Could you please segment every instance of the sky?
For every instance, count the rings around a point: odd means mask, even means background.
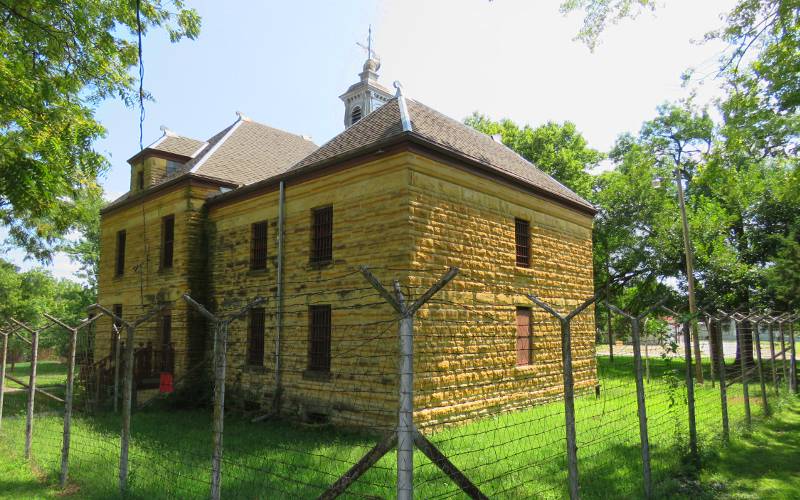
[[[320,145],[343,130],[343,105],[338,98],[357,78],[367,54],[355,42],[365,42],[371,24],[375,49],[381,59],[380,82],[391,89],[393,80],[401,81],[406,95],[459,120],[477,111],[496,119],[505,118],[535,126],[550,121],[575,123],[592,147],[606,152],[620,133],[638,131],[643,121],[653,118],[657,105],[685,97],[689,90],[681,86],[680,76],[688,67],[712,75],[722,46],[696,43],[706,32],[721,25],[720,15],[733,6],[733,0],[671,0],[656,11],[608,28],[594,52],[573,38],[581,26],[581,14],[560,15],[559,0],[368,0],[266,2],[186,0],[203,17],[199,39],[170,43],[165,32],[152,31],[143,40],[144,86],[155,98],[146,104],[143,141],[145,146],[161,136],[161,124],[179,134],[204,140],[236,121],[237,110],[258,122],[309,137]],[[109,158],[111,168],[100,180],[110,200],[127,191],[130,173],[126,160],[139,151],[139,109],[126,107],[119,101],[104,101],[95,112],[108,133],[95,147]],[[708,102],[719,94],[718,81],[707,77],[697,89],[698,102]],[[70,278],[77,267],[59,254],[50,268],[55,276]],[[22,252],[11,250],[5,256],[25,269],[35,266]]]

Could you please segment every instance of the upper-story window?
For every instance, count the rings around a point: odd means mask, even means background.
[[[332,258],[333,220],[333,206],[328,206],[315,209],[312,212],[312,236],[310,262],[313,264],[323,264],[331,262]]]
[[[143,190],[145,186],[144,179],[144,172],[143,170],[139,170],[136,174],[136,187],[139,191]]]
[[[175,219],[174,215],[168,215],[162,218],[161,231],[162,250],[161,253],[161,268],[165,269],[173,267],[174,248],[174,239]]]
[[[126,235],[126,230],[121,230],[117,232],[116,239],[115,274],[117,276],[121,276],[124,274],[125,266],[125,257]]]
[[[352,108],[351,113],[351,125],[354,124],[359,121],[362,117],[362,110],[360,106],[356,106]]]
[[[258,270],[265,269],[267,264],[267,235],[268,221],[261,221],[251,224],[251,245],[250,266],[252,270]]]
[[[179,162],[171,160],[167,160],[166,165],[166,175],[168,176],[177,172],[183,167],[183,164]]]
[[[530,232],[530,224],[528,221],[521,219],[515,219],[515,235],[516,257],[516,263],[517,267],[530,267],[531,255]]]

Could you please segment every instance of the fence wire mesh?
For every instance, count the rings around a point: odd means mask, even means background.
[[[135,498],[204,498],[212,491],[212,431],[215,427],[214,390],[221,366],[213,355],[225,343],[225,408],[219,489],[223,498],[390,498],[398,495],[396,444],[399,405],[401,354],[398,337],[402,316],[358,270],[308,281],[286,282],[282,297],[269,293],[266,300],[243,311],[264,287],[243,288],[236,296],[192,296],[228,326],[206,320],[184,300],[174,300],[134,332],[133,412],[125,494]],[[530,290],[482,276],[463,273],[425,301],[413,317],[413,422],[419,437],[415,439],[413,489],[416,498],[562,498],[570,495],[561,328],[559,320],[529,299]],[[629,331],[618,331],[614,360],[595,330],[593,305],[570,321],[579,491],[583,498],[644,497],[647,485],[644,475],[634,360]],[[105,318],[78,332],[75,389],[67,488],[89,497],[120,497],[121,434],[126,353],[124,324]],[[689,401],[682,339],[671,333],[661,338],[642,336],[643,383],[654,496],[671,488],[689,452]],[[58,483],[63,445],[65,378],[61,362],[38,360],[38,387],[50,396],[36,392],[30,460],[49,482]],[[708,342],[703,359],[705,383],[694,385],[695,422],[700,455],[722,446],[722,403],[718,368],[712,373]],[[771,407],[789,390],[781,355],[787,354],[787,374],[792,361],[788,326],[775,324],[771,342],[766,322],[760,331],[761,367]],[[0,442],[0,453],[16,456],[25,448],[27,388],[9,379],[6,386]],[[408,304],[421,297],[441,278],[443,270],[377,269],[370,271],[392,294],[394,278]],[[732,434],[744,430],[744,402],[736,341],[721,340],[726,363],[727,408]],[[537,296],[564,316],[588,298],[585,293],[540,289]],[[30,347],[21,342],[19,354],[6,365],[8,375],[28,385]],[[763,413],[758,371],[749,374],[749,397],[755,417]],[[123,320],[133,323],[144,316],[147,307],[122,311]],[[195,339],[182,340],[174,333],[189,324]]]

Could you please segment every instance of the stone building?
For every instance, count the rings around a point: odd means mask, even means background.
[[[370,57],[358,81],[341,96],[345,106],[345,130],[319,148],[306,138],[256,123],[244,116],[205,142],[164,131],[163,137],[131,158],[131,190],[102,210],[99,302],[131,320],[158,303],[171,304],[160,316],[137,331],[136,347],[151,354],[151,372],[172,371],[178,381],[209,358],[211,331],[179,298],[186,290],[215,312],[232,311],[257,295],[268,301],[229,328],[228,372],[229,393],[267,411],[354,425],[391,425],[397,412],[397,333],[394,313],[366,283],[356,267],[366,265],[388,286],[395,277],[412,295],[433,283],[448,266],[459,266],[461,274],[429,304],[420,310],[415,329],[415,413],[418,426],[446,423],[527,406],[559,395],[562,381],[559,326],[525,297],[529,291],[565,310],[593,294],[591,233],[594,207],[496,140],[377,83],[379,63]],[[575,379],[579,389],[595,386],[593,310],[581,314],[573,333]],[[95,361],[107,367],[115,346],[111,321],[103,320],[97,325]]]

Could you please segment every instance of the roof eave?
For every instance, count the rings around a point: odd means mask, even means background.
[[[453,158],[477,168],[490,176],[499,177],[523,188],[532,191],[541,196],[570,207],[583,213],[594,217],[598,211],[594,206],[586,206],[547,190],[543,189],[501,172],[457,151],[444,147],[425,138],[413,132],[403,132],[391,136],[381,141],[373,143],[355,150],[304,166],[296,170],[283,173],[261,181],[256,182],[232,191],[215,196],[206,202],[210,205],[219,204],[277,184],[282,181],[288,181],[326,168],[333,165],[379,152],[385,148],[407,141]]]
[[[548,190],[524,181],[512,175],[503,172],[485,164],[477,160],[470,156],[432,141],[414,132],[405,134],[411,142],[425,147],[439,153],[469,164],[474,167],[493,177],[499,177],[514,184],[522,186],[527,189],[531,190],[544,197],[578,210],[593,217],[598,213],[598,209],[587,201],[587,205],[575,201]]]
[[[222,187],[236,188],[240,185],[230,181],[196,173],[187,172],[161,183],[144,190],[118,203],[112,202],[100,210],[100,214],[103,215],[125,207],[136,202],[143,201],[162,191],[186,181],[196,180]]]

